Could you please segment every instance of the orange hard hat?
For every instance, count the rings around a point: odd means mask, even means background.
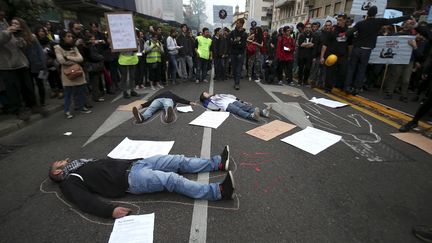
[[[337,61],[337,56],[333,54],[329,55],[325,61],[325,65],[327,66],[331,66],[335,64]]]

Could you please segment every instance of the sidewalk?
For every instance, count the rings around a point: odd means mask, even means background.
[[[400,95],[394,94],[392,99],[384,99],[384,92],[377,88],[365,91],[355,96],[349,95],[338,89],[333,89],[331,94],[326,94],[323,90],[315,88],[316,91],[335,99],[352,104],[360,109],[364,108],[370,112],[383,117],[382,120],[396,128],[398,128],[402,125],[411,120],[420,105],[420,101],[415,102],[410,100],[416,95],[414,94],[408,94],[408,102],[406,103],[399,100]],[[425,118],[419,122],[419,127],[422,129],[431,129],[432,125],[425,122]]]
[[[30,125],[39,120],[42,119],[46,118],[39,114],[32,114],[30,120],[28,121],[23,121],[18,119],[17,116],[13,115],[2,115],[4,114],[0,115],[0,137],[8,134]],[[63,108],[63,99],[56,99],[58,98],[50,99],[48,98],[46,102],[48,104],[42,108],[47,110],[48,116],[62,110]]]

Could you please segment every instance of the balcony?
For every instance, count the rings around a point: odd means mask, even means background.
[[[293,4],[297,1],[295,0],[275,0],[275,1],[274,5],[276,9],[277,8],[288,5],[295,5]]]

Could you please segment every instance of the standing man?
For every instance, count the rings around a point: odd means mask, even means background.
[[[166,42],[168,53],[169,69],[172,81],[172,84],[175,85],[176,83],[177,69],[177,55],[181,46],[177,46],[176,38],[178,34],[177,30],[174,26],[170,31],[170,36],[167,37],[167,41]]]
[[[305,24],[304,33],[300,33],[298,40],[299,47],[298,56],[298,80],[300,85],[308,85],[308,81],[314,52],[315,42],[316,42],[314,36],[312,32],[312,27],[310,23]]]
[[[324,64],[325,60],[329,55],[333,54],[337,56],[337,62],[331,66],[325,66],[326,71],[325,84],[325,92],[329,93],[334,86],[342,88],[344,82],[346,77],[347,64],[347,60],[349,51],[348,48],[350,41],[347,33],[348,29],[346,25],[346,20],[347,16],[344,14],[339,14],[337,18],[337,25],[333,26],[333,30],[327,33],[323,36],[323,43],[321,51],[321,56],[320,60],[321,64]]]
[[[234,77],[234,88],[237,90],[241,89],[239,88],[241,73],[245,56],[246,46],[247,39],[248,37],[243,26],[245,21],[242,17],[236,21],[236,25],[234,30],[230,33],[228,37],[230,44],[232,70]]]
[[[407,20],[411,17],[409,16],[403,16],[401,17],[388,19],[375,17],[378,11],[376,6],[371,6],[368,10],[366,19],[357,23],[349,32],[351,34],[357,32],[356,37],[353,41],[353,49],[350,58],[347,78],[345,84],[344,88],[346,92],[355,95],[360,91],[363,85],[367,66],[372,49],[374,49],[376,44],[377,38],[382,26],[389,25]]]
[[[212,54],[210,50],[211,50],[212,41],[209,29],[205,27],[202,31],[202,35],[198,36],[196,39],[196,46],[195,50],[197,57],[197,67],[196,82],[197,84],[201,82],[208,82],[206,78],[208,70],[208,64],[212,59]]]
[[[193,57],[194,45],[194,41],[190,36],[188,27],[186,24],[182,24],[180,28],[181,28],[181,32],[177,38],[177,43],[178,45],[184,47],[180,49],[177,58],[179,64],[178,69],[178,71],[179,77],[185,80],[190,80],[192,79],[193,69]]]
[[[212,49],[214,64],[215,71],[215,75],[214,79],[217,80],[221,80],[221,81],[225,79],[225,72],[224,61],[223,59],[225,55],[226,51],[226,46],[224,41],[224,37],[222,35],[222,29],[217,27],[214,31],[215,33],[212,39]]]

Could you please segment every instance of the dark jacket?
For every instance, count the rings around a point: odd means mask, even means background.
[[[232,55],[235,55],[244,54],[246,49],[247,37],[248,37],[244,29],[240,30],[234,29],[229,35],[228,37],[230,46],[230,51]]]
[[[66,199],[73,203],[81,210],[87,213],[102,217],[110,218],[114,209],[118,205],[114,205],[100,199],[98,195],[105,197],[112,198],[120,197],[125,195],[129,185],[128,182],[128,170],[133,160],[118,160],[107,158],[88,163],[82,166],[73,172],[81,176],[83,180],[77,176],[69,175],[60,185],[61,190]]]
[[[173,100],[174,105],[175,107],[176,103],[186,104],[190,104],[190,101],[180,97],[170,91],[166,91],[157,95],[151,99],[141,105],[144,109],[144,107],[148,107],[155,99],[162,98],[168,98]]]
[[[380,31],[382,26],[386,25],[390,25],[396,23],[404,21],[410,18],[410,16],[403,16],[401,17],[388,19],[382,18],[368,18],[364,20],[357,23],[349,32],[350,35],[357,31],[356,36],[353,41],[353,47],[360,47],[375,48],[377,37]]]
[[[178,46],[183,46],[183,48],[180,48],[179,51],[178,56],[182,57],[187,55],[188,56],[193,56],[194,50],[194,46],[195,42],[193,38],[187,35],[185,35],[182,33],[180,33],[176,40]]]
[[[31,74],[32,73],[39,73],[39,71],[47,69],[46,64],[46,56],[39,42],[36,38],[33,38],[33,41],[30,46],[29,44],[25,50],[25,54],[29,61]]]
[[[221,36],[222,37],[217,38],[216,36],[213,36],[212,41],[212,56],[215,58],[220,58],[227,53],[226,46],[225,38]]]

